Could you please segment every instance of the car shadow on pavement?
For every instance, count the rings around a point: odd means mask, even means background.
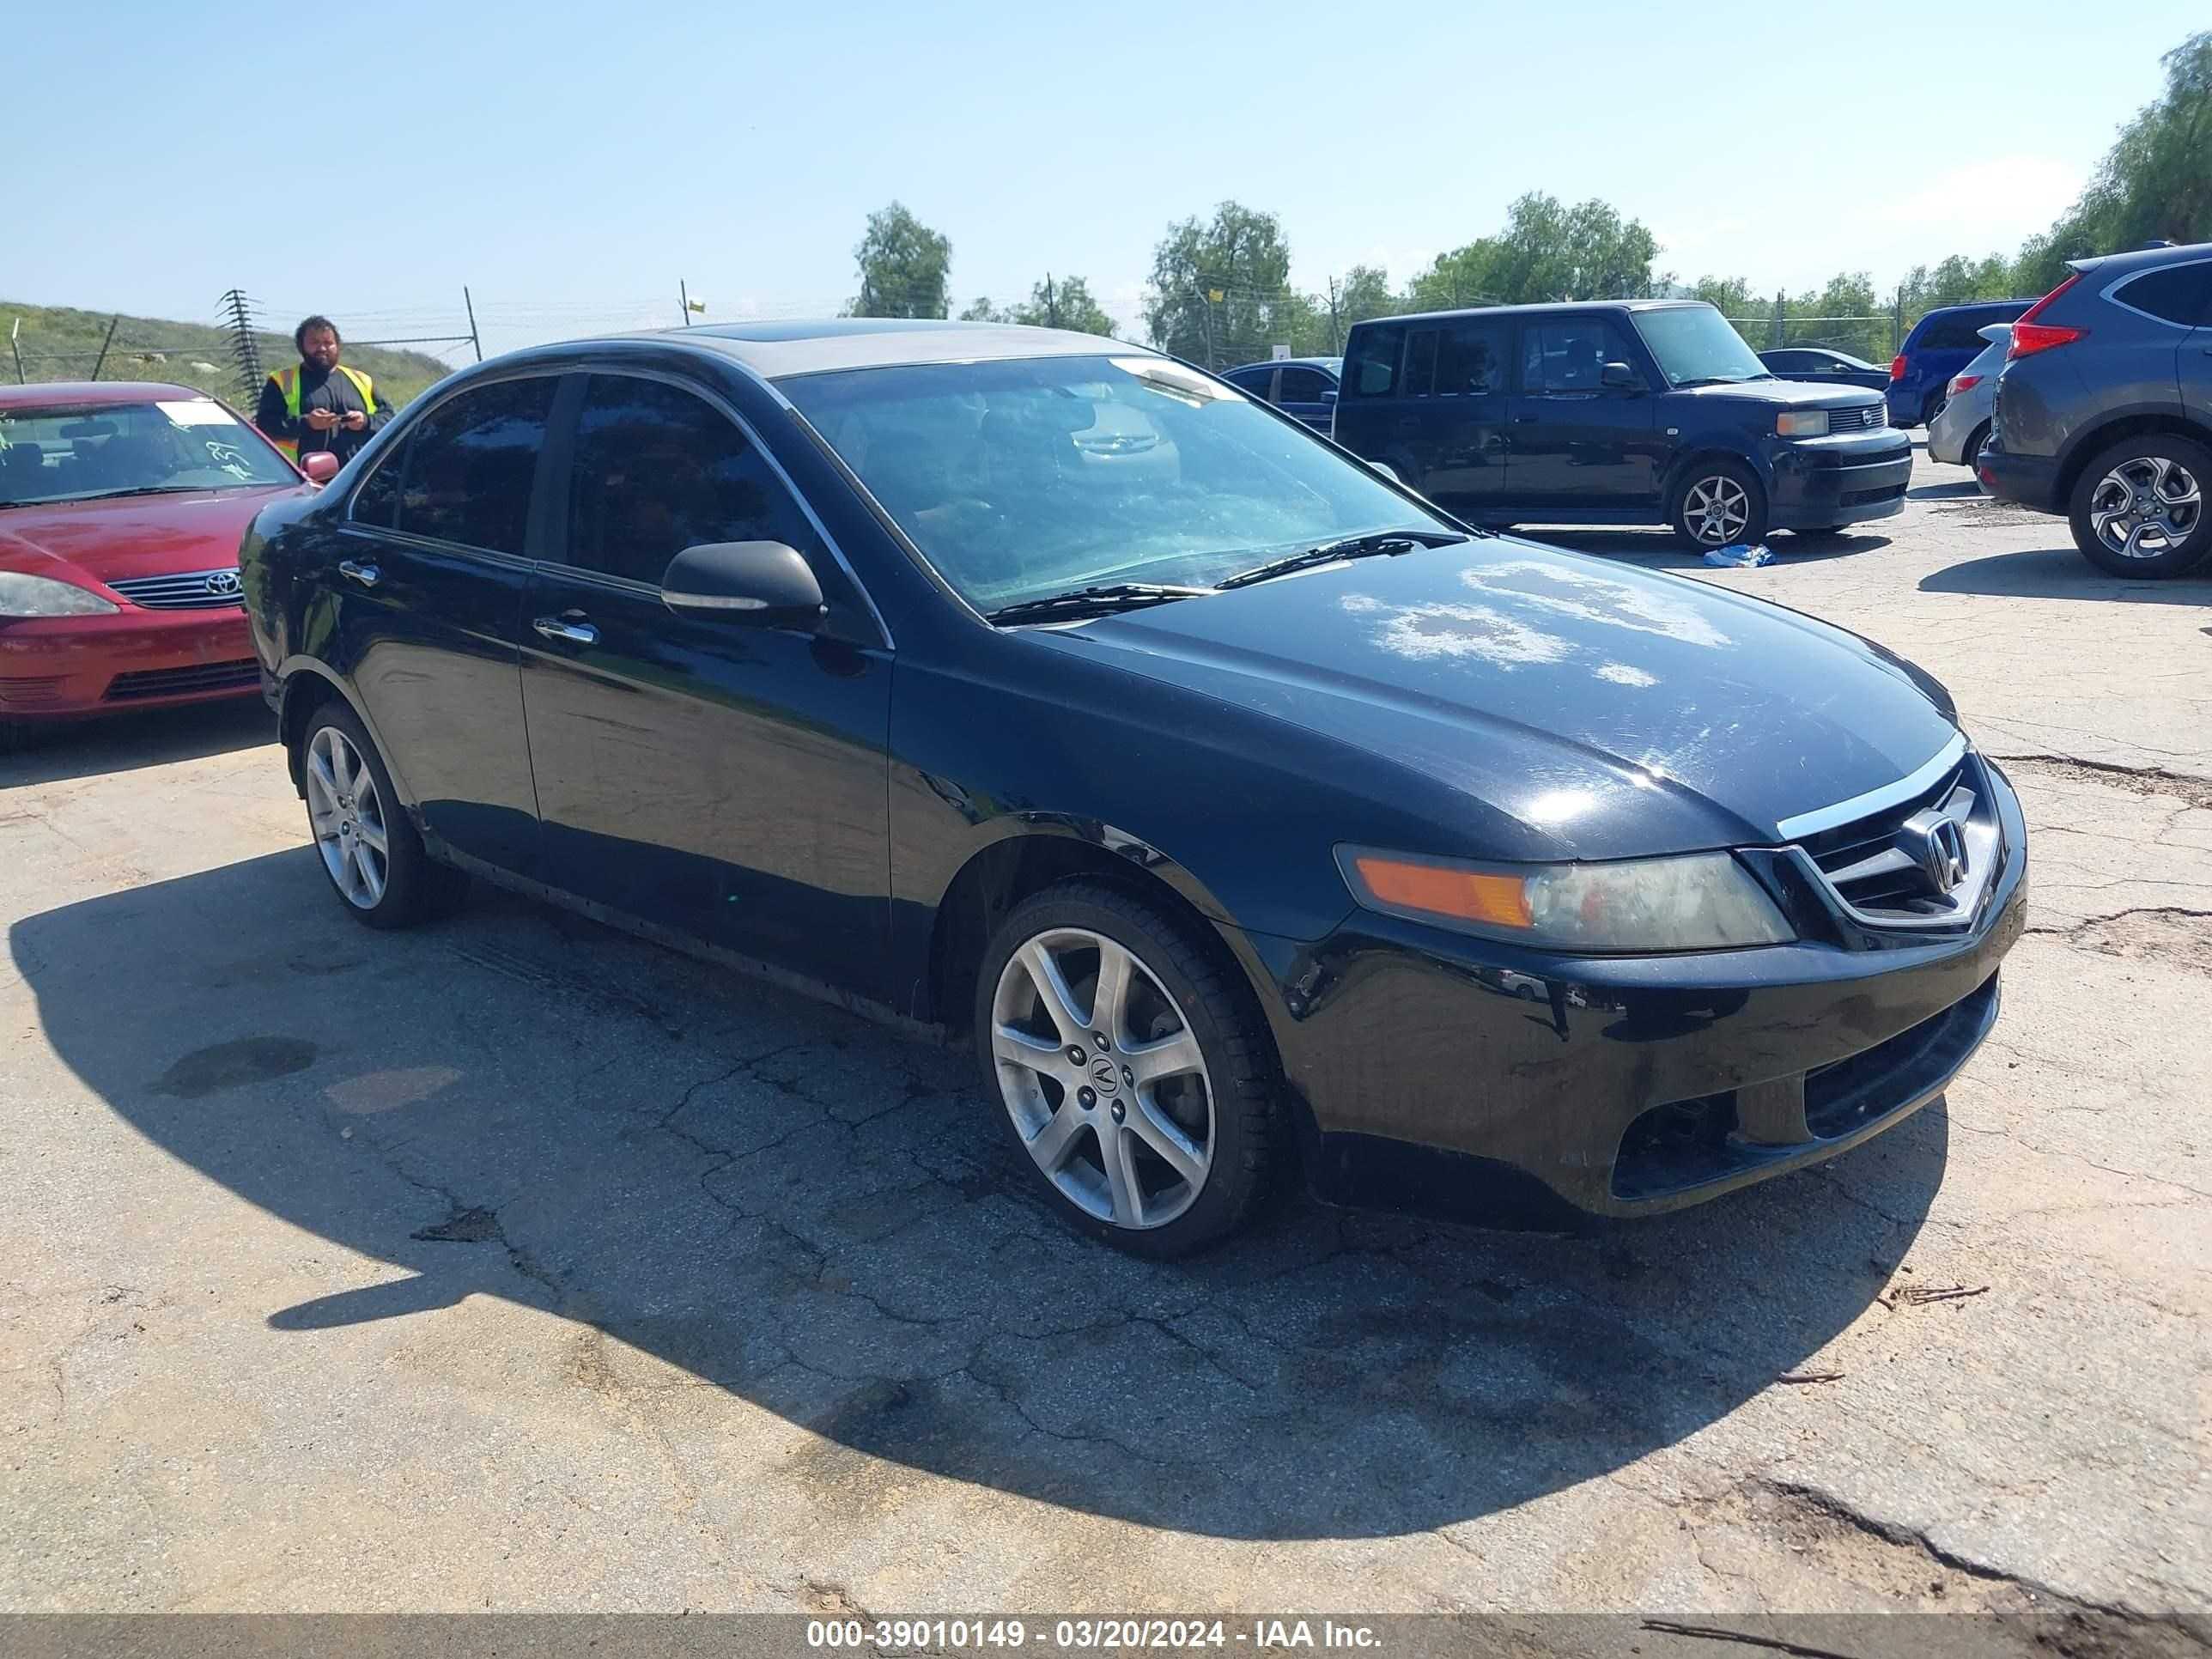
[[[1970,477],[1962,481],[1917,486],[1907,489],[1907,499],[1912,501],[1938,501],[1978,497],[1984,493],[1978,481]]]
[[[64,722],[36,735],[27,748],[14,753],[0,752],[0,788],[67,781],[228,753],[276,741],[275,717],[258,696]]]
[[[1527,527],[1509,532],[1517,538],[1601,556],[1632,556],[1656,568],[1680,569],[1705,568],[1702,555],[1680,544],[1670,531],[1573,527]],[[1889,544],[1890,538],[1882,534],[1846,532],[1832,539],[1808,541],[1787,532],[1778,532],[1766,543],[1779,566],[1818,562],[1874,552]]]
[[[2110,575],[2090,563],[2069,544],[2063,547],[1993,555],[1946,567],[1923,578],[1917,586],[1923,592],[2040,599],[2057,599],[2203,605],[2212,603],[2212,572],[2167,580],[2136,580]]]
[[[36,995],[44,1038],[116,1114],[156,1147],[265,1212],[355,1253],[312,1275],[250,1279],[237,1315],[313,1343],[362,1322],[437,1315],[471,1296],[501,1296],[575,1322],[580,1342],[544,1346],[526,1327],[504,1364],[565,1377],[577,1389],[665,1401],[671,1365],[812,1431],[771,1478],[794,1480],[827,1525],[866,1510],[900,1465],[1097,1514],[1221,1537],[1390,1536],[1436,1528],[1607,1474],[1705,1428],[1798,1369],[1869,1307],[1913,1243],[1945,1171],[1948,1121],[1940,1103],[1838,1161],[1675,1216],[1571,1237],[1486,1233],[1286,1202],[1251,1235],[1191,1263],[1154,1266],[1069,1235],[1036,1200],[980,1093],[973,1061],[538,906],[489,895],[449,922],[406,933],[371,933],[340,912],[305,847],[46,911],[11,929],[13,964]],[[317,1364],[374,1365],[337,1342]]]

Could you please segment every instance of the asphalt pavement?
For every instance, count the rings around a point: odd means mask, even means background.
[[[1189,1265],[1148,1266],[1072,1237],[1030,1195],[1000,1146],[969,1060],[550,909],[492,895],[434,927],[386,936],[356,926],[328,893],[259,704],[120,720],[0,765],[0,1611],[769,1610],[826,1613],[1597,1610],[2058,1614],[2096,1651],[2196,1650],[2212,1630],[2212,581],[2130,586],[2081,562],[2058,522],[1994,504],[1923,455],[1904,515],[1759,570],[1706,570],[1656,532],[1531,534],[1764,595],[1864,632],[1940,675],[2026,800],[2033,851],[2031,930],[2007,965],[2002,1024],[1943,1101],[1843,1158],[1679,1215],[1571,1238],[1487,1233],[1291,1204],[1254,1236]]]

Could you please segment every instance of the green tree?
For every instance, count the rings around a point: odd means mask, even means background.
[[[1429,270],[1415,278],[1408,296],[1414,307],[1423,309],[1484,303],[1521,303],[1636,296],[1648,292],[1653,281],[1652,263],[1658,252],[1656,239],[1640,221],[1625,219],[1607,203],[1594,198],[1567,208],[1549,194],[1531,191],[1511,203],[1504,230],[1438,256]]]
[[[1718,277],[1708,275],[1700,276],[1695,283],[1690,285],[1690,296],[1717,307],[1726,317],[1739,322],[1760,315],[1765,303],[1753,293],[1748,280],[1741,277]]]
[[[1113,336],[1118,325],[1097,303],[1081,276],[1055,279],[1048,276],[1033,286],[1029,301],[1015,306],[1004,320],[1036,326],[1047,326],[1103,336]]]
[[[1219,204],[1209,222],[1193,217],[1171,223],[1157,249],[1143,315],[1149,339],[1159,349],[1212,368],[1266,357],[1272,344],[1289,338],[1288,327],[1299,322],[1312,306],[1288,290],[1290,253],[1277,217],[1228,200]]]
[[[2180,244],[2212,240],[2212,30],[2194,34],[2160,59],[2166,77],[2164,94],[2124,127],[2082,195],[2045,234],[2026,244],[2011,272],[2012,283],[2024,294],[2045,292],[2064,277],[2067,259],[2123,251],[2160,239]]]
[[[1346,330],[1357,321],[1395,314],[1401,308],[1401,302],[1392,289],[1386,270],[1360,264],[1352,268],[1338,285],[1334,295],[1336,319],[1340,328]]]
[[[1891,325],[1887,309],[1878,301],[1870,274],[1863,271],[1841,273],[1831,278],[1823,289],[1786,303],[1784,343],[1823,345],[1871,360],[1887,357]]]
[[[866,234],[855,250],[861,293],[847,307],[848,315],[864,317],[944,319],[949,315],[948,283],[951,247],[946,236],[924,225],[896,200],[867,217]]]
[[[988,296],[980,296],[959,313],[959,320],[969,322],[1004,322],[1010,319],[1006,313],[994,307]]]

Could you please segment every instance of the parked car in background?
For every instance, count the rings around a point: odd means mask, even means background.
[[[1997,1018],[1999,965],[2022,928],[2028,851],[2018,800],[1931,677],[1839,629],[1713,586],[1471,532],[1291,420],[1204,372],[1144,349],[1037,328],[847,319],[736,325],[535,349],[460,371],[406,410],[320,498],[264,508],[243,549],[255,643],[333,900],[366,925],[396,927],[457,900],[466,871],[974,1041],[979,1086],[1025,1181],[1073,1224],[1137,1252],[1174,1256],[1235,1230],[1296,1169],[1336,1200],[1450,1206],[1494,1224],[1664,1212],[1831,1156],[1889,1127],[1942,1091]],[[1659,331],[1661,362],[1723,355],[1695,316]],[[1543,375],[1581,375],[1540,321],[1529,336]]]
[[[1226,372],[1225,379],[1322,432],[1330,430],[1344,360],[1340,357],[1312,357],[1255,363]]]
[[[2069,261],[2072,274],[2014,325],[1978,474],[1995,495],[2045,512],[2066,514],[2078,550],[2102,569],[2129,577],[2172,578],[2200,567],[2212,552],[2204,502],[2212,491],[2212,242]]]
[[[0,386],[0,749],[69,719],[251,694],[259,683],[241,604],[237,549],[252,516],[274,496],[303,491],[302,475],[235,411],[198,390],[174,385],[104,382]]]
[[[2008,324],[1992,324],[1978,331],[1985,348],[1952,379],[1947,388],[1945,404],[1928,427],[1927,448],[1931,460],[1948,465],[1973,466],[1989,432],[1997,386],[2013,330]]]
[[[1878,365],[1839,351],[1820,346],[1791,346],[1759,352],[1759,356],[1766,368],[1778,377],[1819,385],[1846,385],[1886,392],[1890,381],[1889,372]]]
[[[1630,301],[1474,309],[1359,322],[1350,333],[1333,435],[1462,520],[1478,524],[1668,525],[1700,548],[1754,541],[1779,527],[1814,535],[1901,511],[1911,465],[1911,441],[1887,427],[1881,397],[1860,387],[1826,386],[1776,378],[1717,308],[1702,302]]]
[[[2021,300],[1973,303],[1937,308],[1924,313],[1908,333],[1890,368],[1887,396],[1891,424],[1902,428],[1929,425],[1943,404],[1949,380],[1981,352],[1984,343],[1978,330],[1995,323],[2011,323],[2029,308],[2033,301]]]

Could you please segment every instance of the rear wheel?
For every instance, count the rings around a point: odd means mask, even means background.
[[[1767,507],[1763,489],[1748,468],[1731,460],[1701,464],[1692,469],[1677,491],[1669,519],[1678,536],[1692,545],[1705,549],[1762,541],[1767,532]]]
[[[2091,460],[2075,485],[2069,516],[2076,547],[2094,563],[2109,573],[2130,578],[2159,579],[2179,576],[2200,564],[2212,550],[2212,529],[2207,529],[2203,497],[2212,484],[2212,452],[2188,439],[2156,432],[2116,443]]]
[[[1981,452],[1988,441],[1991,424],[1984,421],[1970,434],[1961,450],[1962,464],[1978,474]]]
[[[365,924],[384,929],[404,927],[454,908],[466,894],[467,877],[432,860],[394,791],[388,772],[356,717],[343,702],[332,700],[313,712],[301,740],[301,767],[311,829],[323,867],[335,893],[350,913]]]
[[[1942,413],[1948,402],[1948,382],[1929,393],[1923,404],[1920,424],[1924,428],[1931,428],[1935,421]]]
[[[1014,907],[994,939],[978,972],[975,1021],[986,1087],[1046,1200],[1071,1225],[1135,1254],[1163,1259],[1187,1255],[1238,1229],[1277,1183],[1280,1112],[1261,1017],[1231,981],[1232,969],[1187,926],[1147,902],[1105,885],[1077,881],[1048,889]]]

